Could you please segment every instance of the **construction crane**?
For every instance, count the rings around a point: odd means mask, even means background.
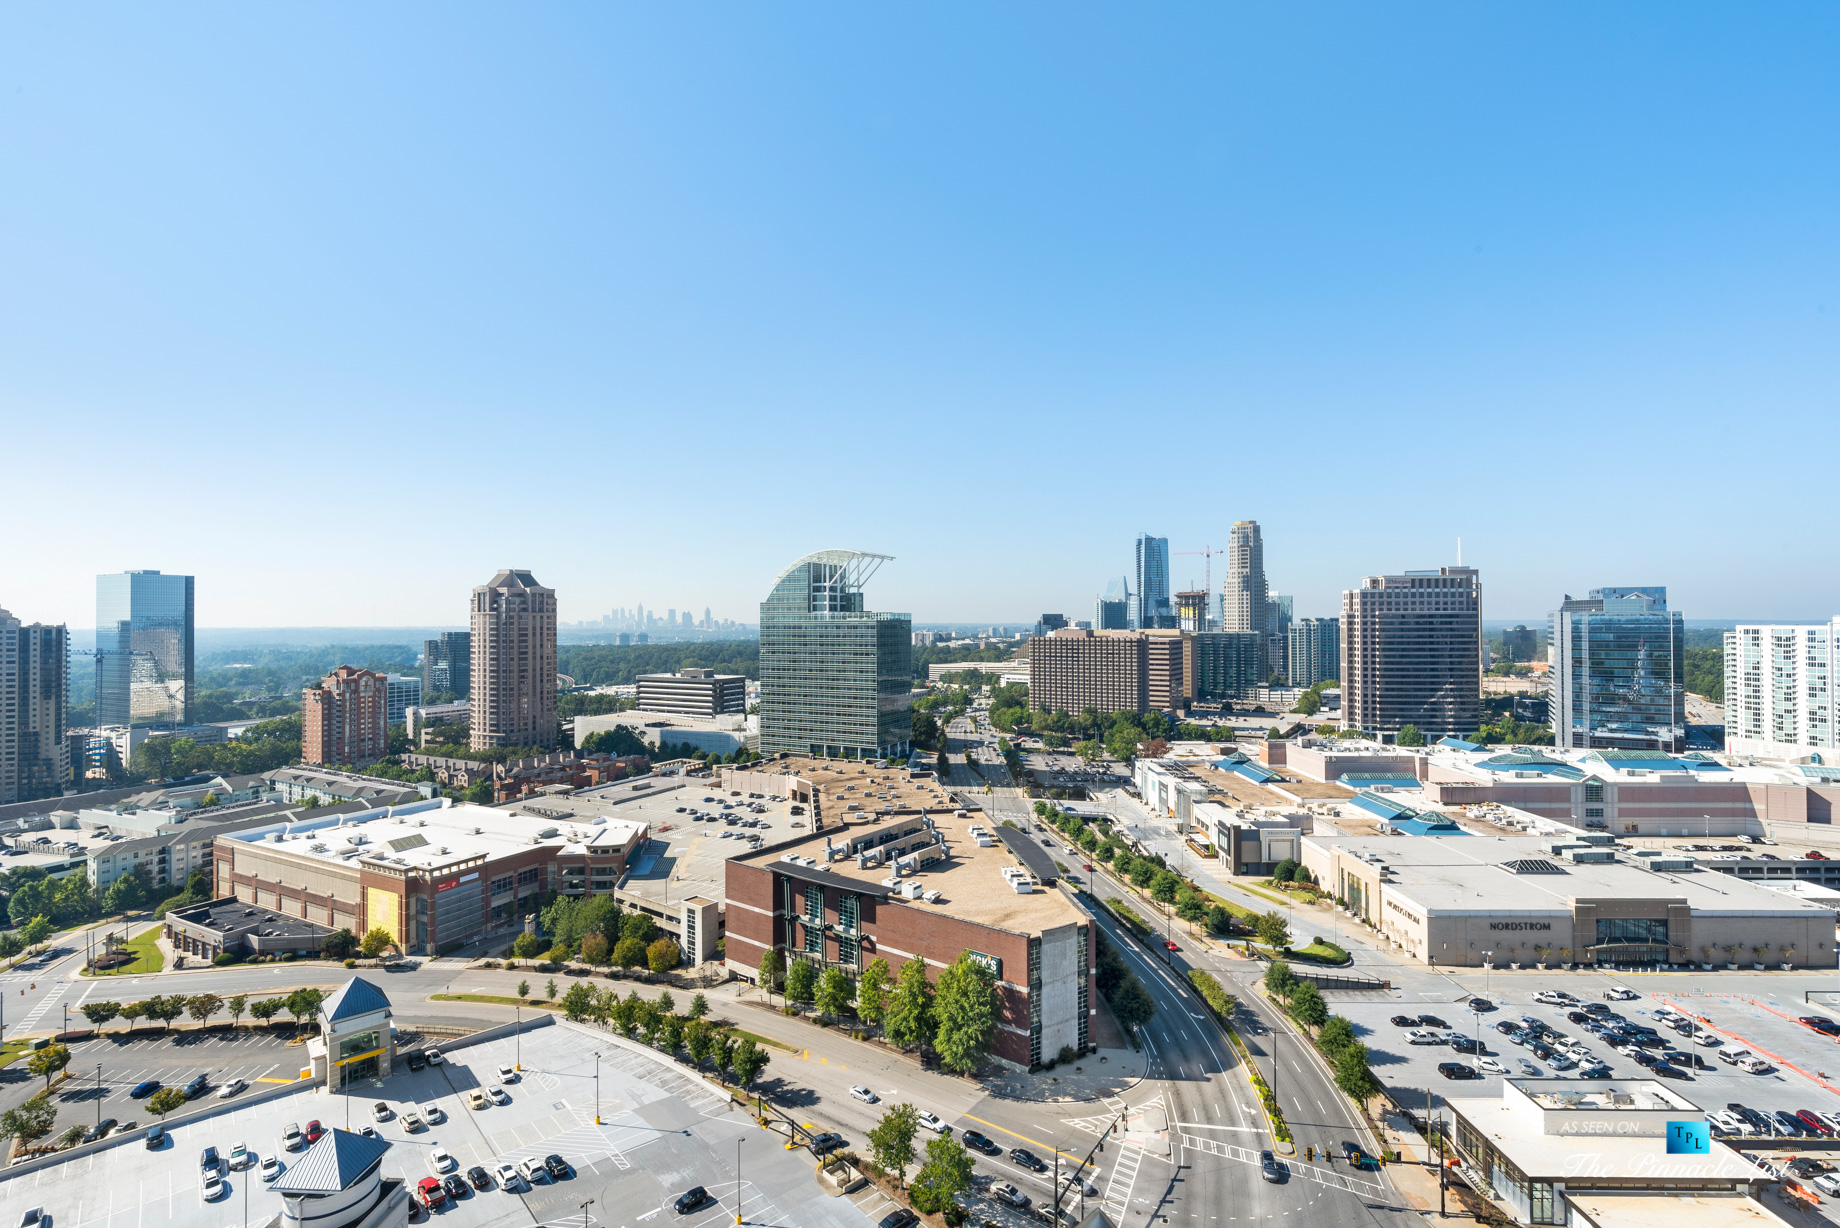
[[[1204,556],[1204,588],[1207,593],[1207,607],[1211,609],[1214,598],[1211,583],[1211,556],[1227,553],[1225,550],[1217,550],[1207,546],[1200,550],[1175,552],[1181,555],[1199,555]],[[1204,613],[1204,630],[1206,621],[1211,621],[1211,615]]]

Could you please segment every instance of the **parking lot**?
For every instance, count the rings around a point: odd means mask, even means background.
[[[215,1089],[237,1078],[256,1088],[266,1079],[294,1080],[305,1057],[305,1045],[289,1045],[287,1037],[264,1032],[179,1033],[172,1037],[103,1038],[71,1044],[70,1077],[51,1096],[58,1113],[50,1138],[77,1123],[88,1127],[108,1118],[149,1124],[156,1119],[145,1111],[144,1099],[130,1098],[130,1090],[150,1080],[165,1086],[183,1086],[202,1073]],[[43,1087],[43,1080],[30,1075],[23,1060],[5,1070],[5,1104],[10,1107]]]
[[[207,1144],[227,1156],[238,1142],[260,1156],[279,1155],[284,1165],[300,1158],[281,1149],[284,1129],[317,1119],[329,1127],[372,1128],[392,1144],[383,1173],[415,1183],[430,1173],[429,1159],[438,1148],[453,1156],[459,1173],[558,1153],[568,1164],[567,1176],[467,1194],[424,1217],[457,1225],[568,1223],[626,1228],[662,1215],[671,1222],[706,1228],[734,1215],[738,1159],[741,1209],[749,1223],[859,1228],[874,1221],[849,1200],[834,1200],[818,1190],[807,1153],[787,1150],[722,1095],[671,1064],[599,1032],[560,1023],[458,1050],[445,1063],[367,1083],[347,1098],[312,1090],[242,1107],[175,1124],[163,1150],[148,1151],[137,1136],[87,1156],[0,1180],[0,1217],[16,1224],[30,1207],[43,1207],[59,1228],[157,1228],[165,1224],[220,1228],[227,1216],[261,1222],[281,1212],[281,1201],[253,1168],[224,1175],[228,1193],[214,1207],[201,1201],[197,1158]],[[467,1092],[499,1083],[498,1067],[515,1063],[520,1047],[524,1073],[503,1087],[511,1103],[477,1110],[467,1107]],[[717,1198],[695,1214],[676,1217],[668,1205],[679,1193],[701,1184]],[[437,1120],[413,1134],[404,1127],[405,1109],[423,1115],[431,1104]],[[373,1121],[372,1105],[387,1103],[387,1121]]]
[[[1662,1080],[1672,1090],[1710,1112],[1736,1102],[1768,1114],[1778,1110],[1840,1112],[1840,1063],[1835,1041],[1796,1021],[1802,1015],[1823,1013],[1801,1004],[1738,992],[1696,992],[1670,976],[1668,988],[1634,986],[1642,991],[1637,1000],[1605,1003],[1631,1023],[1655,1027],[1666,1044],[1664,1050],[1698,1055],[1711,1068],[1686,1070],[1687,1078]],[[1579,1042],[1618,1079],[1655,1078],[1628,1053],[1621,1053],[1567,1018],[1569,1007],[1529,1002],[1532,988],[1515,987],[1509,994],[1492,998],[1498,1009],[1478,1015],[1470,1012],[1464,1001],[1407,1003],[1396,998],[1359,1000],[1338,993],[1331,1009],[1349,1018],[1370,1050],[1373,1072],[1405,1105],[1439,1107],[1445,1094],[1475,1097],[1504,1077],[1533,1078],[1520,1063],[1534,1062],[1541,1078],[1579,1078],[1579,1069],[1556,1070],[1497,1030],[1496,1024],[1529,1016]],[[1390,1023],[1392,1016],[1433,1016],[1464,1036],[1481,1039],[1480,1054],[1459,1053],[1446,1045],[1408,1044],[1408,1028]],[[1720,1044],[1699,1046],[1655,1017],[1658,1008],[1677,1008],[1701,1020]],[[1717,1059],[1718,1052],[1746,1049],[1767,1060],[1770,1069],[1751,1074]],[[1477,1069],[1482,1080],[1449,1080],[1438,1073],[1438,1064],[1454,1061]],[[1582,1000],[1602,1002],[1601,981],[1593,978],[1590,989],[1575,984],[1571,990]],[[1506,1069],[1506,1074],[1483,1071],[1481,1057],[1491,1057]]]

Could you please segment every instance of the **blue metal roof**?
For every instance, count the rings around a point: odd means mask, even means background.
[[[313,1194],[334,1193],[348,1188],[379,1162],[392,1145],[380,1136],[367,1136],[335,1127],[310,1146],[269,1188],[282,1193]]]
[[[381,989],[362,978],[355,977],[326,998],[321,1007],[321,1013],[329,1023],[378,1012],[389,1012],[390,1002]]]
[[[1471,751],[1483,749],[1481,745],[1453,737],[1446,737],[1438,741],[1435,745],[1467,751]]]

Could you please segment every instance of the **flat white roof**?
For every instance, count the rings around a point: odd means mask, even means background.
[[[1773,891],[1756,882],[1710,871],[1658,872],[1636,866],[1622,850],[1615,862],[1575,863],[1548,850],[1557,837],[1488,836],[1484,835],[1342,836],[1318,834],[1303,837],[1305,847],[1339,848],[1385,864],[1391,872],[1385,889],[1438,915],[1499,915],[1505,912],[1571,914],[1575,899],[1663,899],[1684,901],[1696,915],[1732,914],[1800,918],[1815,913],[1831,913],[1833,908]],[[1546,862],[1557,872],[1518,873],[1506,867],[1510,862]]]
[[[342,865],[381,861],[402,869],[433,871],[481,859],[497,859],[538,846],[557,846],[564,854],[610,853],[624,849],[646,828],[647,824],[600,816],[560,819],[439,799],[430,802],[258,828],[225,837],[247,843],[271,845],[292,854]]]
[[[1450,1098],[1447,1103],[1489,1138],[1490,1142],[1532,1179],[1574,1177],[1642,1179],[1662,1184],[1669,1179],[1764,1181],[1768,1175],[1727,1146],[1715,1144],[1708,1155],[1666,1154],[1664,1137],[1608,1134],[1546,1134],[1529,1128],[1529,1118],[1516,1113],[1508,1101],[1498,1098]]]

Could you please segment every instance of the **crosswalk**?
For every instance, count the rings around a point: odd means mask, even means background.
[[[1293,1160],[1285,1163],[1291,1174],[1330,1188],[1340,1189],[1370,1199],[1382,1198],[1386,1193],[1382,1184],[1364,1179],[1332,1168],[1300,1163]],[[1185,1149],[1256,1166],[1263,1164],[1260,1151],[1238,1146],[1203,1136],[1182,1132],[1179,1143]]]
[[[1123,1223],[1137,1175],[1143,1163],[1144,1153],[1141,1147],[1125,1142],[1118,1146],[1118,1153],[1101,1204],[1102,1209],[1116,1222]]]

